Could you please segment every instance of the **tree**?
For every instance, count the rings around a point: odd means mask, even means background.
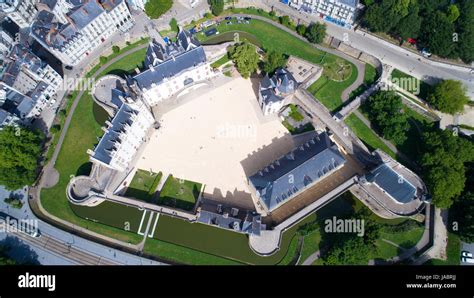
[[[112,48],[112,50],[115,54],[116,53],[120,52],[120,47],[116,45],[115,44]]]
[[[472,21],[472,17],[474,14],[474,1],[464,1],[462,5],[462,12],[460,17],[458,20],[459,42],[457,44],[458,47],[457,50],[459,57],[466,63],[471,63],[474,59],[474,22]]]
[[[179,28],[177,20],[174,18],[171,19],[169,24],[172,31],[178,32],[179,30]]]
[[[447,11],[446,16],[447,14],[447,19],[452,23],[453,23],[459,18],[460,14],[460,12],[457,6],[453,4],[451,5],[449,5]]]
[[[466,192],[457,200],[453,206],[452,210],[455,216],[454,216],[458,226],[458,230],[457,233],[461,239],[466,242],[470,243],[474,242],[474,193],[470,192]]]
[[[51,133],[54,134],[55,134],[60,131],[61,125],[57,124],[56,124],[52,126],[50,130]]]
[[[393,31],[400,36],[404,40],[411,38],[417,38],[420,30],[422,19],[419,15],[419,11],[418,6],[412,6],[410,10],[409,14],[402,19],[401,20],[398,25]]]
[[[343,242],[342,245],[334,247],[328,251],[324,258],[325,265],[367,265],[371,255],[373,255],[374,249],[372,246],[367,245],[364,241],[362,237],[358,237],[354,236]]]
[[[282,68],[286,66],[287,61],[287,57],[283,54],[279,52],[272,50],[267,53],[263,66],[263,70],[268,74],[272,74],[277,68]]]
[[[306,30],[307,29],[305,25],[303,24],[299,24],[296,28],[297,33],[302,36],[305,36]]]
[[[469,102],[469,98],[466,94],[466,89],[460,81],[450,80],[445,80],[436,85],[433,92],[428,96],[427,101],[437,109],[442,112],[450,114],[453,114],[464,111],[464,106]]]
[[[41,147],[43,136],[41,133],[24,128],[9,126],[0,131],[0,184],[11,190],[18,189],[26,185],[30,185],[35,181],[36,175],[36,171],[38,164],[38,159],[41,154]]]
[[[447,16],[443,13],[437,10],[436,12],[426,17],[423,22],[421,28],[423,28],[421,36],[422,38],[422,43],[433,53],[443,57],[454,57],[456,44],[453,40],[454,28],[454,24],[448,20]]]
[[[314,43],[318,44],[322,43],[326,34],[326,26],[325,24],[317,23],[311,23],[308,27],[306,31],[305,36],[311,43]]]
[[[406,139],[406,133],[409,128],[406,115],[403,111],[404,106],[400,98],[396,93],[392,92],[381,91],[369,97],[367,104],[367,108],[369,112],[369,118],[370,120],[382,134],[384,138],[394,141],[397,144],[402,144]]]
[[[224,10],[224,0],[208,0],[208,2],[210,6],[212,13],[213,14],[216,16],[220,15]]]
[[[289,16],[285,15],[284,16],[280,16],[279,18],[279,22],[283,25],[287,27],[291,27],[293,26],[293,22],[291,20]]]
[[[104,56],[100,56],[99,58],[100,64],[105,64],[107,62],[108,58]]]
[[[256,50],[256,47],[251,44],[247,42],[242,42],[242,43],[231,46],[228,51],[230,57],[233,61],[242,77],[247,78],[253,73],[257,70],[259,61],[259,56]]]
[[[376,32],[390,32],[399,22],[401,18],[405,16],[405,9],[409,9],[407,5],[403,3],[397,6],[397,0],[385,0],[372,4],[374,5],[369,6],[365,13],[362,21],[364,25],[368,27],[369,30]]]
[[[453,135],[453,133],[447,130],[437,130],[424,133],[422,138],[423,152],[420,162],[423,170],[423,179],[431,194],[433,199],[433,203],[439,208],[448,208],[453,204],[453,199],[461,194],[465,186],[466,177],[465,172],[465,163],[474,161],[474,145],[469,141]]]
[[[4,250],[4,248],[0,246],[0,266],[3,265],[16,265],[16,262],[14,260],[7,256],[7,255]]]
[[[158,18],[164,14],[169,10],[170,10],[173,4],[173,0],[148,0],[145,5],[145,12],[149,18],[153,19],[157,19]]]

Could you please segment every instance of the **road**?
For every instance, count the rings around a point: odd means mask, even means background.
[[[388,64],[419,79],[421,79],[430,83],[436,82],[440,79],[453,79],[461,81],[468,89],[468,96],[474,101],[474,74],[470,74],[469,68],[460,69],[451,65],[434,62],[414,53],[402,48],[372,37],[358,30],[356,31],[348,29],[326,22],[327,26],[327,34],[333,36],[338,39],[353,47],[369,54],[381,60],[384,64]],[[241,0],[238,6],[251,6],[260,7],[269,10],[273,7],[284,14],[291,16],[305,22],[321,22],[321,19],[316,15],[300,12],[276,0]]]

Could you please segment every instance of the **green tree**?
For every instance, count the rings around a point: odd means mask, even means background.
[[[452,23],[453,23],[459,18],[460,14],[460,12],[457,6],[453,4],[448,6],[447,13],[446,13],[448,20]]]
[[[461,15],[458,20],[459,42],[458,40],[457,47],[458,45],[457,51],[460,58],[466,63],[471,63],[474,59],[474,23],[473,19],[474,11],[474,1],[464,1],[462,5]]]
[[[474,242],[474,193],[470,192],[466,192],[457,200],[453,206],[452,210],[458,227],[458,231],[455,231],[463,241],[470,243]],[[450,216],[451,218],[451,211]]]
[[[108,58],[104,56],[100,56],[99,58],[100,64],[105,64],[108,60]]]
[[[38,160],[41,154],[41,148],[43,137],[41,133],[24,128],[17,128],[9,126],[0,131],[0,185],[3,185],[12,190],[20,188],[26,185],[31,185],[35,180],[37,172]]]
[[[394,30],[394,32],[400,36],[404,40],[411,38],[417,38],[420,30],[422,19],[419,15],[419,11],[418,6],[413,5],[410,9],[409,14],[402,19]]]
[[[449,20],[445,14],[437,10],[436,12],[424,18],[421,29],[423,28],[421,36],[422,38],[422,43],[433,53],[440,56],[445,57],[453,57],[455,54],[456,43],[453,40],[454,28],[454,24]]]
[[[172,0],[148,0],[145,5],[145,12],[149,18],[153,19],[157,19],[171,9],[173,2]]]
[[[442,112],[453,114],[464,111],[464,106],[469,102],[469,98],[466,94],[466,89],[460,81],[450,80],[445,80],[436,85],[433,92],[428,96],[427,101],[437,109]]]
[[[307,29],[305,25],[303,24],[299,24],[296,28],[297,33],[302,36],[305,36],[306,32],[306,28]]]
[[[3,265],[16,265],[16,262],[14,260],[7,256],[5,252],[3,247],[0,247],[0,266]]]
[[[279,18],[279,22],[283,25],[287,27],[291,27],[290,28],[294,26],[294,25],[289,16],[285,15],[284,16],[280,16]]]
[[[465,186],[466,177],[465,163],[474,161],[474,146],[471,142],[453,135],[449,130],[438,130],[424,133],[422,138],[423,152],[420,162],[423,170],[423,179],[428,188],[433,199],[433,203],[440,208],[448,208],[453,204],[453,199],[461,194]]]
[[[115,54],[116,53],[120,52],[120,47],[116,45],[115,44],[112,48],[112,50]]]
[[[50,130],[51,133],[54,134],[55,134],[60,131],[61,125],[57,124],[56,124],[52,126]]]
[[[382,134],[384,138],[392,140],[397,144],[402,144],[406,139],[406,133],[409,128],[406,115],[403,111],[404,107],[400,97],[396,93],[392,92],[381,91],[369,97],[367,104],[367,108],[369,112],[369,118],[370,120]]]
[[[171,19],[169,24],[172,31],[178,32],[179,30],[179,28],[177,20],[174,18]]]
[[[277,68],[283,68],[285,67],[287,63],[287,56],[279,52],[272,50],[267,53],[267,54],[265,58],[263,66],[263,70],[268,74],[272,74]]]
[[[224,0],[208,0],[208,2],[210,6],[212,13],[213,14],[216,16],[220,15],[224,10]]]
[[[343,242],[342,245],[334,247],[328,251],[328,253],[323,257],[325,265],[367,265],[369,261],[370,257],[374,252],[374,248],[371,246],[366,244],[363,238],[361,237],[354,236]]]
[[[242,42],[242,43],[231,46],[228,51],[230,57],[236,66],[238,71],[244,78],[248,78],[253,73],[257,70],[259,61],[259,56],[256,50],[256,47],[251,44],[247,42]]]
[[[326,34],[326,26],[325,24],[317,23],[311,23],[307,28],[305,35],[305,37],[312,43],[314,43],[318,44],[322,43]]]
[[[405,3],[398,4],[397,1],[399,0],[383,0],[385,1],[380,1],[368,7],[364,15],[362,22],[369,30],[376,32],[390,32],[399,22],[405,12],[405,9],[408,9]]]

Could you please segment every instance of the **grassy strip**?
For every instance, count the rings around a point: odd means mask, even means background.
[[[460,255],[461,243],[459,238],[456,234],[449,232],[448,233],[448,237],[447,252],[446,250],[447,256],[447,260],[433,259],[428,261],[423,264],[427,265],[460,265]]]
[[[212,62],[211,67],[215,69],[216,68],[218,68],[223,65],[230,61],[230,60],[227,54],[224,55],[219,59],[213,63]]]
[[[396,154],[384,143],[382,141],[363,121],[354,114],[351,114],[344,120],[345,122],[357,136],[360,139],[368,146],[370,150],[381,149],[392,157],[396,159]]]
[[[160,193],[160,196],[158,200],[158,204],[161,205],[168,206],[185,210],[193,210],[200,193],[202,186],[202,184],[177,178],[174,178],[171,174],[166,181]]]
[[[391,79],[397,79],[397,85],[401,88],[415,95],[424,100],[426,100],[430,92],[432,91],[433,87],[425,82],[417,79],[412,76],[401,71],[397,69],[394,69],[391,74]]]
[[[153,173],[146,171],[138,169],[133,178],[125,193],[125,197],[131,197],[143,201],[147,202],[151,202],[155,193],[157,187],[160,181],[162,176],[162,172],[157,173]]]

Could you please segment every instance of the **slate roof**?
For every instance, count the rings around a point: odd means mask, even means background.
[[[261,223],[261,215],[256,214],[248,213],[244,220],[226,215],[208,211],[206,210],[201,210],[198,217],[197,221],[206,224],[211,225],[215,225],[221,228],[228,229],[248,234],[260,235],[261,230],[264,230],[266,226]]]
[[[402,176],[395,172],[391,167],[384,163],[366,175],[366,180],[377,185],[394,199],[400,203],[407,203],[411,201],[415,198],[416,194],[416,188]]]
[[[314,138],[272,163],[249,178],[250,183],[256,188],[257,194],[270,211],[275,209],[314,182],[331,173],[337,168],[347,162],[338,150],[336,145],[331,142],[327,133],[323,132]]]
[[[260,93],[265,103],[274,102],[280,101],[286,96],[293,93],[297,89],[298,84],[296,80],[291,73],[281,67],[275,71],[274,75],[270,78],[267,73],[260,83]]]
[[[77,28],[81,29],[85,27],[96,18],[102,14],[105,10],[99,3],[93,0],[88,0],[90,1],[85,1],[82,5],[75,7],[67,14],[71,19]]]
[[[337,1],[348,6],[350,6],[354,8],[356,8],[359,2],[359,0],[339,0]]]
[[[29,97],[18,92],[4,84],[0,84],[0,88],[5,92],[5,100],[0,107],[1,108],[10,113],[13,114],[22,119],[34,108],[35,101]]]
[[[154,84],[158,85],[166,78],[172,77],[187,69],[191,68],[206,62],[206,56],[203,48],[197,40],[186,30],[181,30],[178,34],[176,43],[172,42],[163,47],[155,41],[151,42],[147,50],[147,54],[145,60],[145,65],[148,69],[134,76],[133,80],[137,83],[139,87],[149,89]]]
[[[112,159],[112,151],[114,150],[116,142],[120,142],[120,135],[123,130],[128,126],[129,126],[134,122],[131,118],[133,114],[139,113],[133,109],[129,104],[123,103],[115,115],[110,124],[112,124],[104,135],[100,140],[98,144],[95,148],[93,157],[98,160],[108,165]]]

